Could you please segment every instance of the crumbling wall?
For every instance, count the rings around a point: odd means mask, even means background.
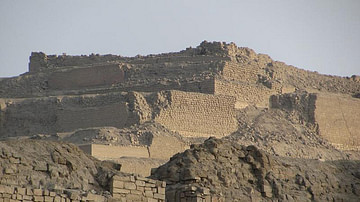
[[[80,201],[93,201],[102,202],[109,201],[103,196],[87,192],[84,193],[79,190],[62,190],[58,189],[54,190],[42,189],[36,189],[19,187],[0,185],[0,201],[12,201],[16,202],[27,201],[41,201],[58,202],[67,201],[71,202]]]
[[[128,112],[127,107],[125,102],[121,102],[119,103],[111,104],[102,106],[90,107],[82,107],[80,106],[77,108],[57,109],[55,113],[57,118],[56,123],[57,126],[56,131],[61,132],[68,132],[73,131],[80,128],[84,128],[106,126],[110,126],[120,128],[124,127],[126,125],[128,118]]]
[[[106,86],[110,86],[117,83],[124,82],[124,78],[125,74],[123,68],[122,70],[121,65],[107,65],[105,66],[99,66],[83,68],[76,68],[70,69],[66,71],[58,71],[51,73],[48,79],[48,83],[50,90],[61,90],[78,89],[85,88]]]
[[[137,114],[135,110],[131,110],[126,103],[126,98],[127,94],[107,94],[105,95],[79,96],[57,97],[34,98],[28,99],[3,99],[2,117],[0,132],[2,137],[17,136],[23,136],[39,134],[52,134],[58,132],[69,132],[79,128],[84,128],[100,126],[112,126],[120,128],[126,125],[131,125],[138,122]]]
[[[360,100],[349,96],[336,94],[324,93],[289,93],[291,94],[275,95],[271,96],[270,101],[270,106],[273,108],[278,108],[294,112],[294,115],[297,115],[301,122],[317,130],[318,134],[340,149],[347,150],[360,150],[360,136],[358,132],[360,129]]]
[[[314,126],[316,125],[315,113],[316,105],[317,95],[313,93],[301,92],[297,92],[299,93],[294,93],[274,95],[270,97],[270,107],[273,108],[277,108],[286,110],[292,112],[292,115],[293,114],[299,117],[297,117],[302,123]]]
[[[166,108],[162,109],[159,114],[155,117],[155,121],[172,130],[176,131],[185,136],[213,136],[221,137],[229,134],[237,129],[237,123],[235,119],[235,112],[234,110],[235,98],[233,97],[221,95],[212,95],[196,93],[187,93],[179,91],[170,91],[170,105]]]
[[[18,136],[22,136],[33,135],[38,133],[42,134],[47,133],[51,133],[52,131],[56,131],[56,127],[57,117],[55,112],[56,110],[56,98],[45,98],[41,99],[3,99],[2,101],[4,104],[2,110],[2,115],[0,132],[2,137]]]

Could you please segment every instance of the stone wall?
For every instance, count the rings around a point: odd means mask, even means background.
[[[113,176],[111,183],[111,191],[113,198],[122,201],[129,201],[160,202],[165,202],[165,195],[166,183],[163,181],[159,181],[147,178],[140,177],[136,176]]]
[[[83,68],[73,68],[66,71],[58,71],[51,73],[48,79],[48,84],[50,89],[55,90],[61,90],[76,89],[96,87],[107,86],[109,87],[114,84],[124,82],[124,78],[125,74],[123,68],[122,70],[121,65],[107,65],[105,66],[99,66]]]
[[[58,202],[70,202],[85,201],[102,202],[109,201],[105,197],[100,195],[94,194],[88,192],[84,193],[79,190],[57,190],[37,189],[17,187],[2,185],[0,185],[0,201],[24,202],[29,201],[35,201]]]
[[[126,202],[131,201],[158,202],[165,202],[165,196],[166,182],[131,175],[125,176],[116,175],[112,177],[110,184],[110,190],[111,196],[104,197],[104,196],[87,192],[82,192],[81,190],[71,189],[54,189],[50,190],[46,189],[39,189],[27,188],[3,185],[0,184],[0,201],[12,201],[14,202],[31,201],[66,202],[76,202],[80,201],[93,202],[122,201]]]
[[[235,102],[235,98],[233,97],[221,95],[212,95],[196,93],[187,93],[179,91],[170,91],[170,105],[166,108],[160,111],[157,117],[155,117],[155,121],[163,125],[171,130],[173,130],[185,136],[193,136],[197,137],[201,136],[206,137],[213,136],[222,137],[231,133],[237,129],[237,122],[235,118],[235,112],[234,108]]]

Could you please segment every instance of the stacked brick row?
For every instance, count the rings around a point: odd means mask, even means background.
[[[0,185],[0,202],[26,202],[30,201],[47,202],[78,202],[82,201],[87,202],[103,202],[107,199],[103,196],[90,193],[82,194],[77,190],[60,190],[52,191],[44,189],[36,189],[16,187]]]
[[[114,200],[115,199],[126,202],[132,201],[155,202],[165,202],[165,192],[166,184],[165,182],[136,176],[114,176],[112,179],[111,188],[111,192]]]
[[[166,197],[167,201],[183,202],[215,202],[222,201],[217,198],[210,195],[210,191],[208,188],[202,187],[194,186],[187,184],[183,184],[185,185],[180,185],[180,187],[173,187],[172,190],[167,190]]]

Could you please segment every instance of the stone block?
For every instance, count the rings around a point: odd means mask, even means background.
[[[160,199],[165,200],[165,195],[157,193],[154,193],[154,198],[156,199]]]
[[[142,201],[142,197],[143,198],[141,195],[131,194],[127,194],[126,197],[127,200],[130,201]]]
[[[135,177],[133,176],[118,176],[117,175],[113,176],[113,178],[114,182],[116,179],[116,181],[120,181],[129,182],[129,181],[131,182],[135,182]]]
[[[47,202],[53,202],[54,198],[55,197],[48,196],[44,196],[44,201]]]
[[[44,200],[44,196],[41,196],[35,195],[33,199],[35,201],[43,202]]]
[[[113,182],[112,187],[115,188],[124,188],[124,181],[113,180]]]
[[[3,193],[2,196],[3,198],[7,198],[10,199],[11,198],[11,194],[5,193]]]
[[[161,187],[158,187],[157,189],[157,193],[165,195],[165,188]]]
[[[43,194],[43,190],[41,189],[33,189],[32,192],[33,190],[33,195],[38,196],[42,196]]]
[[[43,189],[43,195],[45,196],[49,196],[50,195],[50,191],[45,189],[44,191]]]
[[[14,192],[14,188],[9,186],[1,185],[0,186],[0,193],[13,194]]]
[[[152,183],[147,183],[146,182],[145,187],[156,187],[156,185]]]
[[[26,188],[26,195],[32,196],[33,194],[34,196],[33,190],[29,188]]]
[[[23,195],[23,200],[33,201],[31,200],[33,200],[33,196],[25,195]]]
[[[153,192],[151,191],[145,191],[145,196],[148,197],[153,197]]]
[[[26,189],[24,188],[16,187],[16,192],[17,194],[26,195]]]
[[[125,183],[124,184],[124,188],[126,189],[135,190],[136,188],[136,187],[135,183],[131,182],[127,182]]]
[[[23,195],[19,194],[16,194],[16,199],[21,200],[23,200]]]
[[[136,180],[135,184],[138,186],[145,187],[145,181]]]
[[[144,192],[144,188],[146,187],[137,186],[136,190],[143,192]]]
[[[126,194],[130,193],[130,190],[128,189],[124,189],[114,188],[113,190],[113,194],[116,194],[114,193],[119,194]]]
[[[149,198],[148,197],[147,202],[158,202],[158,200],[153,198]]]
[[[141,195],[144,193],[142,191],[136,190],[131,190],[130,193],[132,194]]]
[[[61,197],[59,196],[55,196],[53,202],[61,202]]]

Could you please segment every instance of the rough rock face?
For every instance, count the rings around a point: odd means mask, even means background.
[[[84,191],[89,191],[94,190],[100,193],[108,189],[109,180],[117,171],[113,168],[111,163],[103,163],[85,154],[77,147],[74,144],[37,140],[20,140],[16,141],[0,141],[0,180],[2,185],[8,185],[33,188],[60,189],[78,189]]]
[[[170,201],[176,194],[176,190],[185,185],[194,186],[193,191],[201,189],[210,189],[211,196],[228,201],[311,201],[339,201],[343,200],[352,201],[357,201],[360,196],[360,180],[359,169],[360,163],[352,161],[329,161],[325,162],[317,160],[308,160],[293,158],[275,157],[261,150],[254,146],[244,146],[230,141],[211,138],[199,145],[193,145],[191,149],[185,151],[172,157],[170,161],[153,172],[152,178],[164,180],[167,182],[167,197]]]

